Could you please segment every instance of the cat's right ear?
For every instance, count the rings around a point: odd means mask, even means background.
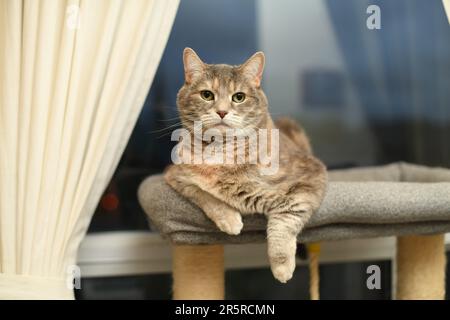
[[[183,57],[185,77],[185,82],[189,84],[190,83],[197,77],[201,76],[204,70],[205,65],[192,48],[185,48],[183,52]]]

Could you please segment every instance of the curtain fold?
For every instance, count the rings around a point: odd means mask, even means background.
[[[101,195],[116,167],[136,121],[154,76],[174,20],[179,0],[72,0],[64,1],[44,0],[36,1],[0,0],[0,298],[73,298],[73,291],[67,286],[68,268],[75,264],[77,251]]]

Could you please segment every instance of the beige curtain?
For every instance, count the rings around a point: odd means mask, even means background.
[[[177,10],[179,0],[0,0],[0,299],[72,299],[73,292],[66,283],[76,259],[77,251],[101,195],[112,175],[123,151],[147,94],[164,48]]]
[[[450,25],[450,0],[443,0],[444,11],[446,12],[447,18],[449,22]]]

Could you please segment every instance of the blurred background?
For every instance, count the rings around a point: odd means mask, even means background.
[[[288,115],[298,120],[307,130],[316,154],[331,168],[339,168],[382,164],[398,161],[405,161],[427,165],[450,167],[450,27],[441,0],[372,0],[285,0],[281,3],[270,0],[190,0],[181,2],[170,38],[142,112],[119,166],[94,215],[89,232],[149,230],[147,220],[137,201],[136,192],[139,183],[148,175],[161,172],[170,161],[171,142],[170,134],[177,126],[176,95],[183,82],[182,50],[188,46],[194,48],[205,62],[239,64],[260,49],[267,55],[263,84],[273,117]],[[391,261],[375,261],[382,268],[382,290],[371,291],[366,288],[366,263],[350,263],[328,264],[321,266],[321,295],[323,299],[391,299]],[[285,286],[275,283],[268,268],[227,271],[227,298],[244,299],[308,299],[308,272],[306,267],[298,267],[295,278]],[[78,299],[124,298],[141,299],[170,299],[170,274],[113,277],[90,277],[82,280],[83,289],[76,292]],[[367,26],[367,6],[377,4],[381,10],[381,29],[370,30]]]

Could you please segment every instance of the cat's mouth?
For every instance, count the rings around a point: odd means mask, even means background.
[[[213,128],[221,130],[230,129],[235,128],[232,126],[223,119],[222,120],[218,122],[212,126]]]
[[[217,129],[224,128],[233,128],[233,127],[223,121],[222,121],[214,126],[216,127],[214,128],[219,128]]]

